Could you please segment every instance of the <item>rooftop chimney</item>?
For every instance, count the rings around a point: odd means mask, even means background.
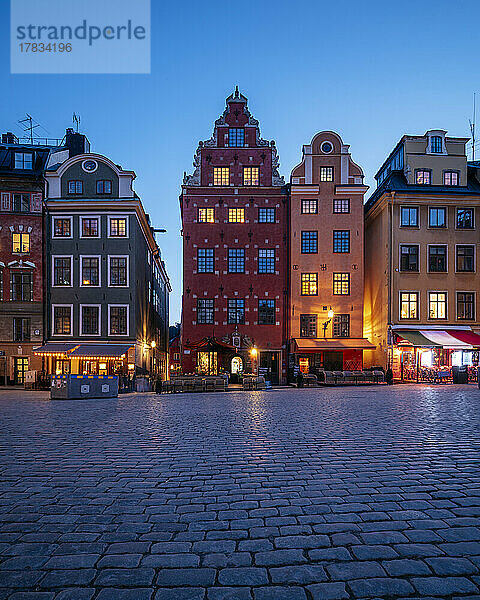
[[[2,143],[7,144],[18,144],[18,139],[12,132],[8,132],[4,134],[2,134]]]
[[[65,136],[65,145],[69,151],[69,157],[71,157],[90,152],[90,143],[85,135],[77,132],[74,132],[73,128],[67,128]]]

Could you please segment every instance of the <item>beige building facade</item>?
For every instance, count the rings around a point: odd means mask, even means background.
[[[444,130],[432,130],[421,136],[403,136],[376,175],[378,186],[365,206],[365,334],[377,347],[367,354],[370,364],[392,367],[396,380],[417,380],[445,375],[457,366],[474,367],[478,362],[478,348],[480,337],[475,333],[479,326],[478,262],[480,218],[480,165],[468,164],[465,149],[467,138],[449,138]]]

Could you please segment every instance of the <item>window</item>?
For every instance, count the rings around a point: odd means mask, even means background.
[[[80,305],[81,315],[81,335],[100,335],[100,307],[97,305]]]
[[[474,246],[468,245],[458,245],[456,248],[456,268],[457,272],[474,272]]]
[[[99,286],[99,267],[100,269],[99,261],[99,257],[86,257],[80,256],[81,282],[81,286]]]
[[[318,253],[318,231],[301,231],[301,253]]]
[[[229,147],[243,147],[245,144],[245,132],[243,128],[230,128],[228,134],[228,143]]]
[[[13,212],[29,212],[30,208],[30,194],[13,194]]]
[[[228,249],[228,273],[244,273],[245,269],[245,249]]]
[[[404,271],[419,272],[419,249],[418,245],[400,245],[400,270]]]
[[[245,221],[245,209],[243,208],[229,208],[228,211],[228,222],[231,223],[244,223]]]
[[[197,299],[197,324],[214,324],[214,299]]]
[[[72,306],[63,306],[53,305],[53,333],[61,335],[72,335]]]
[[[428,268],[429,272],[447,272],[447,246],[443,245],[432,245],[428,247]]]
[[[430,139],[430,152],[433,153],[441,153],[443,152],[443,148],[442,137],[440,136],[431,136]]]
[[[304,199],[302,200],[301,201],[301,214],[317,214],[318,212],[318,201],[315,199],[310,200],[308,199]]]
[[[419,227],[419,222],[418,217],[419,211],[418,207],[401,207],[401,227]]]
[[[98,180],[96,183],[96,190],[97,194],[111,194],[112,192],[112,181],[110,180]]]
[[[244,299],[228,299],[228,306],[227,319],[229,324],[245,324],[245,303]]]
[[[275,208],[259,208],[258,211],[258,222],[261,223],[275,223]]]
[[[275,324],[275,300],[260,299],[258,302],[258,324]]]
[[[258,273],[263,274],[275,274],[275,249],[258,249]]]
[[[128,257],[124,256],[109,256],[109,286],[121,286],[125,287],[128,286]]]
[[[301,273],[301,295],[318,295],[318,273]]]
[[[350,200],[348,199],[334,199],[333,204],[333,213],[350,213]]]
[[[83,192],[83,182],[80,180],[72,180],[68,181],[68,193],[71,194],[82,194]]]
[[[33,157],[32,153],[23,153],[15,152],[15,169],[20,169],[29,170],[33,169]]]
[[[350,295],[350,273],[333,273],[333,295]]]
[[[349,229],[344,231],[333,231],[333,253],[346,253],[350,252],[350,233]]]
[[[300,314],[300,337],[305,338],[317,338],[317,315],[313,314]]]
[[[214,208],[199,208],[198,211],[198,217],[197,219],[199,223],[214,223],[215,221]]]
[[[54,218],[53,221],[54,225],[53,226],[53,233],[54,237],[72,237],[72,218]]]
[[[259,186],[259,167],[243,167],[243,185],[248,186]]]
[[[422,169],[417,169],[415,172],[415,183],[418,185],[427,185],[431,183],[431,172],[430,170]]]
[[[197,248],[197,273],[214,273],[214,248]]]
[[[338,314],[333,317],[333,338],[346,338],[350,337],[350,314]]]
[[[13,341],[17,342],[30,341],[31,337],[30,330],[30,318],[13,318]]]
[[[456,225],[457,229],[474,229],[474,208],[457,208],[456,213]]]
[[[333,182],[333,167],[320,167],[320,181],[323,182]]]
[[[10,280],[11,288],[11,292],[10,297],[12,301],[33,301],[33,295],[32,276],[30,273],[26,273],[12,272]]]
[[[109,237],[127,237],[127,218],[124,217],[120,218],[109,218]]]
[[[30,253],[30,235],[27,233],[13,233],[13,253]]]
[[[447,312],[447,296],[446,292],[429,292],[429,319],[445,319]]]
[[[128,307],[125,305],[109,305],[109,335],[128,335]]]
[[[443,178],[443,182],[445,186],[458,186],[459,184],[459,172],[457,171],[444,171]]]
[[[81,217],[81,237],[99,237],[99,231],[98,222],[99,222],[98,218],[87,218]]]
[[[213,171],[214,173],[213,182],[215,186],[226,186],[230,184],[230,180],[229,167],[214,167]]]
[[[457,320],[475,320],[475,296],[474,292],[457,292]]]
[[[429,227],[434,228],[446,228],[446,208],[442,207],[443,208],[429,208]]]
[[[418,319],[418,292],[400,292],[400,319]]]
[[[53,256],[53,286],[72,286],[72,258],[68,256],[69,257],[61,257]]]

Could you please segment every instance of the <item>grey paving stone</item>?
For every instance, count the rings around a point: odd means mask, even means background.
[[[78,554],[76,555],[62,555],[52,556],[43,566],[44,569],[77,569],[94,567],[101,555],[96,554]]]
[[[141,554],[112,554],[110,555],[105,555],[98,561],[97,566],[99,569],[111,567],[112,568],[131,568],[139,566],[142,556]]]
[[[223,585],[230,586],[260,586],[268,583],[267,572],[265,568],[255,567],[240,567],[236,568],[226,568],[221,570],[218,575],[218,582]]]
[[[60,587],[68,587],[73,585],[84,586],[88,586],[93,580],[96,573],[94,569],[76,569],[49,570],[39,584],[40,588],[50,589]]]
[[[296,550],[287,549],[283,550],[279,550],[266,552],[259,552],[254,555],[254,561],[256,565],[261,566],[291,565],[296,564],[305,563],[306,559],[301,550]]]
[[[154,600],[205,600],[205,590],[202,588],[197,588],[193,587],[189,588],[180,588],[160,588],[155,592]]]
[[[232,588],[224,587],[222,588],[215,587],[207,589],[207,600],[252,600],[252,593],[250,588],[244,587],[240,587]]]
[[[392,547],[383,545],[358,545],[350,547],[350,550],[353,554],[358,560],[375,560],[395,558],[399,556],[397,553]]]
[[[340,580],[346,580],[364,578],[383,577],[387,574],[378,563],[370,561],[350,561],[343,563],[335,563],[326,566],[326,569],[331,579],[335,581]]]
[[[465,558],[443,557],[439,557],[435,558],[428,558],[426,561],[435,574],[448,576],[449,575],[469,575],[478,573],[479,569],[469,560]]]
[[[323,567],[319,565],[291,565],[293,566],[288,566],[272,568],[269,569],[271,579],[273,583],[305,584],[321,582],[327,580],[327,576]]]
[[[211,568],[167,568],[159,570],[155,583],[159,586],[211,586],[214,584],[216,573],[215,569]]]
[[[411,581],[418,593],[422,595],[433,595],[448,596],[454,594],[466,594],[477,593],[480,591],[478,587],[465,577],[426,577],[424,578],[412,578]]]
[[[55,593],[51,592],[17,592],[9,596],[9,600],[53,600],[55,597]]]
[[[187,553],[182,553],[180,554],[156,554],[148,555],[143,558],[142,565],[143,567],[164,568],[173,568],[196,567],[199,565],[200,559],[198,555]]]
[[[402,579],[388,578],[375,578],[373,579],[361,579],[350,581],[346,584],[351,590],[355,598],[369,598],[397,596],[414,593],[414,590],[408,581]]]
[[[307,598],[305,590],[299,587],[292,587],[294,586],[284,587],[276,586],[274,587],[271,586],[267,587],[254,589],[254,596],[255,600],[306,600]]]
[[[313,600],[342,600],[347,599],[350,597],[343,582],[336,582],[332,583],[321,583],[308,586],[307,588],[311,595]]]
[[[91,588],[71,588],[60,591],[55,597],[55,600],[91,600],[95,593],[95,589]]]
[[[141,588],[137,587],[137,588],[129,590],[128,589],[110,588],[101,589],[95,600],[151,600],[153,593],[153,588]],[[196,598],[191,600],[197,600]]]
[[[106,587],[113,587],[117,586],[130,587],[145,587],[153,583],[154,575],[155,573],[153,569],[137,567],[132,569],[124,568],[107,568],[99,570],[94,582],[95,586]]]
[[[382,562],[382,566],[388,574],[394,577],[410,576],[415,575],[430,575],[431,571],[425,562],[413,559],[401,559],[397,560],[393,560]]]

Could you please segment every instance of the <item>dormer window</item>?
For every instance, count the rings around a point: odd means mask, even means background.
[[[33,157],[32,153],[23,153],[15,152],[15,169],[32,170],[33,168]]]
[[[442,153],[443,151],[443,141],[441,136],[431,136],[430,141],[430,152],[433,153]]]
[[[417,169],[415,172],[415,183],[418,185],[427,185],[431,184],[431,171],[427,169]]]
[[[459,184],[459,172],[457,171],[444,171],[444,185],[449,186],[458,186]]]
[[[229,134],[228,143],[229,147],[243,147],[245,144],[245,132],[243,128],[229,128]]]
[[[83,192],[83,182],[80,180],[72,180],[68,181],[68,193],[71,194],[82,194]]]

